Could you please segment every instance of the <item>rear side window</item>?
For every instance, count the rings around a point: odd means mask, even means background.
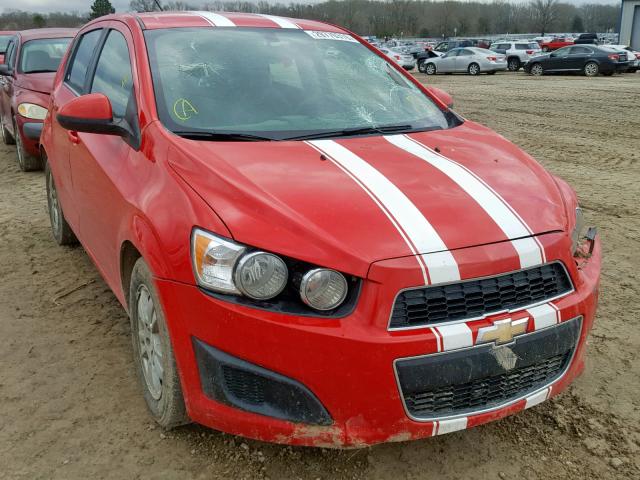
[[[124,118],[129,103],[133,95],[133,88],[132,69],[126,40],[120,32],[112,30],[109,34],[100,54],[91,88],[91,93],[101,93],[107,96],[111,101],[114,117]]]
[[[87,70],[103,30],[99,29],[87,33],[81,36],[78,43],[65,79],[66,82],[79,92],[83,93]]]
[[[458,56],[469,56],[473,55],[473,52],[469,50],[465,49],[460,51],[459,50]]]
[[[585,47],[572,47],[571,54],[591,54],[592,52],[589,48]]]
[[[515,44],[515,49],[518,50],[526,50],[532,48],[530,44],[529,44],[517,43],[519,44]]]

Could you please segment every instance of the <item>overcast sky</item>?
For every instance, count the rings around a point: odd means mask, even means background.
[[[94,0],[0,0],[0,13],[7,9],[18,9],[27,11],[42,12],[67,11],[79,11],[83,12],[88,11]],[[568,3],[582,4],[583,3],[619,3],[619,0],[561,0]],[[129,0],[111,0],[112,5],[119,11],[124,11],[128,10]],[[322,0],[311,1],[307,0],[300,0],[300,3],[317,3]],[[280,3],[295,3],[295,0],[280,0]],[[205,3],[205,0],[192,0],[193,4]],[[276,4],[278,0],[271,0]]]

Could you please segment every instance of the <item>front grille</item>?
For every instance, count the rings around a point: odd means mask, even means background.
[[[397,329],[423,326],[445,322],[481,317],[503,311],[522,308],[560,296],[573,290],[571,281],[563,265],[559,262],[552,263],[491,277],[442,285],[436,285],[403,291],[398,295],[394,304],[389,325],[389,329]]]
[[[498,346],[491,343],[477,345],[473,347],[395,361],[395,368],[400,390],[408,415],[418,420],[431,420],[460,415],[468,415],[497,408],[524,397],[554,382],[563,375],[570,363],[580,335],[582,319],[578,317],[568,321],[530,333],[517,336],[511,344]]]
[[[410,395],[405,398],[406,405],[411,414],[417,417],[428,416],[439,416],[466,411],[470,411],[489,408],[499,405],[510,399],[536,390],[553,381],[564,369],[570,358],[570,352],[551,357],[535,364],[513,370],[509,372],[480,379],[465,383],[436,389],[432,391]]]

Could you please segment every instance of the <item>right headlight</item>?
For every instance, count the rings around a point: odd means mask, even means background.
[[[283,311],[291,308],[283,306],[282,302],[300,305],[300,301],[317,311],[324,312],[335,309],[344,303],[350,290],[347,280],[343,274],[334,270],[316,267],[310,264],[292,259],[286,260],[275,254],[255,249],[216,235],[198,228],[194,228],[191,241],[192,245],[191,251],[194,274],[198,285],[208,290],[226,294],[241,295],[254,300],[270,300],[280,295],[278,302]]]
[[[574,227],[571,234],[572,248],[572,255],[576,254],[577,250],[584,233],[585,226],[583,212],[581,208],[577,207],[575,210],[575,222]]]

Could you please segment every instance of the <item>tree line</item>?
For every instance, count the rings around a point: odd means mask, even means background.
[[[500,0],[489,2],[447,0],[443,1],[425,0],[331,0],[314,4],[295,3],[285,4],[280,3],[237,1],[209,1],[187,0],[171,1],[159,0],[165,10],[189,10],[236,11],[268,14],[320,20],[344,26],[359,34],[383,36],[428,37],[486,35],[500,33],[533,33],[537,34],[557,32],[616,32],[620,9],[619,5],[591,4],[575,5],[554,0],[531,0],[527,2],[511,2]],[[90,13],[58,13],[42,14],[13,10],[0,14],[0,29],[20,29],[45,27],[78,27],[89,19]],[[155,0],[132,0],[129,7],[133,11],[152,11],[158,9]],[[96,13],[92,11],[90,16],[95,17]]]

